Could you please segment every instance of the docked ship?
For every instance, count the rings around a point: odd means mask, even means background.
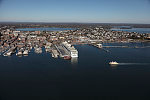
[[[22,56],[24,49],[22,47],[20,50],[19,49],[17,54],[16,52],[16,56]]]
[[[22,51],[18,51],[19,52],[15,54],[18,56],[22,56]]]
[[[69,51],[71,58],[77,58],[78,56],[78,52],[75,48],[75,47],[70,44],[66,42],[61,43],[63,44],[65,48]]]
[[[70,53],[72,58],[77,58],[78,56],[78,52],[74,47],[73,45],[71,48],[70,46]]]
[[[27,56],[29,51],[27,50],[26,49],[23,53],[23,55]]]

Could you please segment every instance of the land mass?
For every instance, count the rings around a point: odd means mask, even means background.
[[[113,24],[109,23],[105,24],[101,23],[0,23],[0,54],[2,54],[5,56],[10,56],[11,54],[16,53],[16,55],[28,55],[28,52],[33,48],[34,48],[36,53],[40,53],[42,52],[41,48],[44,46],[47,52],[51,52],[53,57],[57,57],[59,56],[64,58],[65,59],[69,59],[73,57],[78,57],[78,51],[74,48],[73,44],[87,44],[95,46],[99,48],[103,48],[102,44],[105,43],[119,42],[123,43],[136,42],[149,42],[150,38],[150,34],[148,33],[142,33],[132,32],[114,31],[110,30],[112,27],[117,26],[128,26],[136,28],[149,28],[150,26],[149,24]],[[21,28],[53,28],[51,27],[60,28],[73,28],[72,30],[68,30],[50,31],[45,30],[41,31],[31,31],[27,30],[19,31],[16,29]]]

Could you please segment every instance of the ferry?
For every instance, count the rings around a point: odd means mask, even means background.
[[[108,64],[113,65],[118,65],[120,63],[115,62],[117,61],[113,62],[113,61]]]

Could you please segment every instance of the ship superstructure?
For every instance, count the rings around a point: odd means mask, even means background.
[[[71,58],[75,58],[78,57],[78,51],[75,49],[76,48],[67,42],[64,42],[62,43],[65,48],[69,51]]]

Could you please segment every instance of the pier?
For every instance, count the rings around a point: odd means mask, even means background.
[[[128,48],[130,46],[103,46],[103,48]]]
[[[57,58],[58,58],[59,54],[57,51],[58,50],[52,50],[52,57]]]
[[[70,56],[68,50],[61,45],[55,45],[56,48],[60,55],[61,58],[62,56],[62,58],[66,56]]]
[[[12,47],[2,55],[7,56],[11,56],[12,52],[13,54],[14,52],[16,48],[17,47]]]

